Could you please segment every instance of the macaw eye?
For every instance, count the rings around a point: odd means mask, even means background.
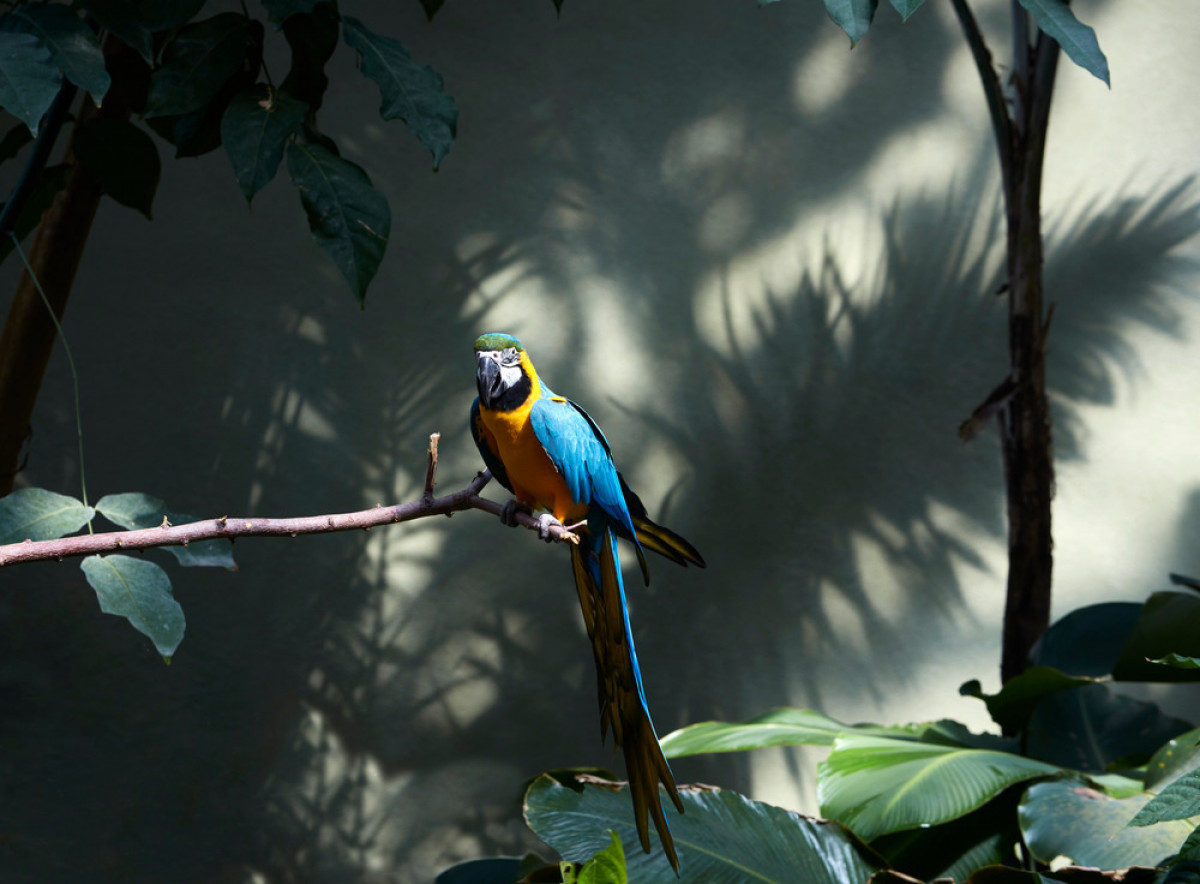
[[[514,348],[505,348],[501,353],[501,362],[505,365],[516,365],[519,361],[518,351]]]

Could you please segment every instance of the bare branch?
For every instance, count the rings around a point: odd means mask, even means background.
[[[966,0],[952,0],[952,4],[975,62],[985,95],[998,151],[1006,199],[1009,194],[1013,171],[1013,144],[1012,123],[1006,106],[1002,87],[980,28]]]
[[[210,540],[265,536],[295,536],[353,530],[367,530],[374,527],[473,509],[499,516],[503,508],[501,503],[481,497],[480,493],[492,477],[485,469],[478,473],[466,488],[440,497],[424,496],[420,499],[388,507],[380,505],[364,511],[290,518],[234,517],[228,516],[180,525],[165,524],[153,528],[81,535],[43,541],[26,541],[0,546],[0,567],[14,564],[193,543]],[[553,540],[578,544],[579,537],[564,527],[552,525],[548,529]],[[539,530],[538,520],[526,512],[518,511],[514,519],[522,526],[535,531]],[[427,473],[426,488],[430,489],[436,458],[436,434],[431,438],[430,467]]]
[[[438,448],[440,437],[440,433],[431,433],[429,442],[428,457],[428,464],[425,482],[423,500],[427,503],[433,499],[433,491],[438,458]]]

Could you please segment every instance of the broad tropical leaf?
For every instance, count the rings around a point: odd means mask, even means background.
[[[907,21],[910,16],[924,3],[924,0],[890,0],[891,4],[901,15],[903,20]]]
[[[124,617],[139,631],[151,639],[159,653],[168,660],[174,654],[184,635],[185,621],[182,608],[173,597],[170,581],[165,571],[153,562],[122,555],[87,556],[80,566],[96,593],[102,611]]]
[[[96,106],[100,105],[111,84],[98,39],[91,29],[69,6],[55,3],[21,3],[6,16],[13,28],[34,35],[50,52],[52,62],[68,80],[91,94]]]
[[[145,110],[145,117],[174,117],[200,111],[218,95],[225,83],[241,69],[244,58],[255,43],[261,25],[237,13],[225,12],[208,19],[185,26],[166,47],[161,67],[152,72]]]
[[[1179,820],[1200,816],[1200,770],[1193,770],[1172,782],[1156,795],[1129,820],[1130,826],[1146,826],[1166,821]]]
[[[53,63],[50,51],[33,35],[14,29],[13,15],[0,17],[0,107],[24,122],[33,135],[37,135],[41,120],[52,104],[61,85],[61,73]]]
[[[141,12],[148,4],[146,0],[139,4],[133,4],[125,0],[78,0],[78,4],[104,28],[114,34],[139,54],[148,65],[153,63],[153,42],[152,35]]]
[[[818,768],[817,794],[822,814],[840,821],[866,841],[887,833],[948,822],[977,809],[1006,788],[1018,782],[1059,773],[1061,769],[1026,757],[996,751],[943,745],[849,733],[838,738],[828,758]]]
[[[1141,764],[1170,739],[1189,730],[1189,723],[1162,713],[1157,705],[1119,694],[1106,684],[1092,684],[1045,697],[1030,718],[1026,738],[1026,751],[1031,756],[1062,767],[1089,772],[1104,772],[1116,763],[1127,767]]]
[[[1147,829],[1128,828],[1127,823],[1150,799],[1148,793],[1121,799],[1111,798],[1079,780],[1064,779],[1035,784],[1026,791],[1019,808],[1019,821],[1026,844],[1037,859],[1048,862],[1058,856],[1068,857],[1078,866],[1093,866],[1103,869],[1121,869],[1133,866],[1154,866],[1176,852],[1193,827],[1182,820]]]
[[[809,818],[749,799],[729,790],[682,788],[678,791],[687,811],[682,816],[667,808],[684,879],[716,884],[738,884],[750,880],[758,882],[805,882],[809,884],[865,884],[873,870],[859,841],[837,823]],[[582,861],[609,845],[609,830],[616,832],[624,846],[629,880],[645,884],[677,884],[678,880],[658,846],[649,855],[642,852],[626,787],[611,783],[590,782],[577,791],[543,775],[534,781],[525,796],[525,817],[532,830],[565,858]]]
[[[1134,602],[1106,602],[1082,607],[1069,612],[1054,623],[1038,641],[1034,649],[1031,662],[1036,665],[1052,667],[1070,675],[1100,678],[1112,675],[1122,648],[1142,611],[1142,604]]]
[[[728,722],[712,721],[693,724],[668,734],[660,741],[664,754],[670,758],[706,753],[752,750],[765,747],[802,745],[831,746],[837,736],[849,730],[892,736],[917,736],[926,725],[909,725],[893,727],[870,725],[849,725],[812,710],[783,707],[775,709],[744,722]]]
[[[135,530],[163,526],[164,518],[169,525],[181,525],[199,520],[194,516],[170,511],[161,499],[143,493],[131,492],[107,495],[97,502],[96,510],[108,520],[128,530]],[[236,569],[232,553],[232,545],[228,540],[215,539],[192,543],[187,546],[170,546],[164,548],[174,555],[181,566],[204,566]]]
[[[979,682],[975,679],[960,686],[960,694],[975,697],[984,701],[992,718],[1006,732],[1011,733],[1023,729],[1033,711],[1041,700],[1053,694],[1094,683],[1094,679],[1067,675],[1059,670],[1046,666],[1032,666],[1004,684],[1000,692],[989,695],[983,693]]]
[[[390,231],[390,211],[386,198],[374,188],[365,172],[352,162],[342,159],[320,144],[292,142],[287,147],[288,172],[299,192],[312,231],[319,245],[332,259],[361,303],[365,301],[366,291],[382,260]]]
[[[1146,766],[1145,785],[1150,791],[1159,792],[1167,785],[1200,765],[1200,727],[1174,737],[1153,754]]]
[[[1200,681],[1200,671],[1162,665],[1151,662],[1175,654],[1183,657],[1200,656],[1200,596],[1193,592],[1164,591],[1153,593],[1145,602],[1114,667],[1113,674],[1116,679],[1134,681]]]
[[[226,109],[221,122],[221,139],[243,194],[249,203],[258,191],[273,179],[281,162],[287,142],[302,126],[309,106],[279,89],[272,89],[265,84],[259,84],[235,95]]]
[[[55,539],[73,533],[78,530],[94,517],[95,510],[74,498],[39,488],[26,488],[15,491],[0,499],[0,545],[29,540],[37,541]]]
[[[1039,28],[1057,41],[1069,58],[1077,64],[1110,86],[1108,63],[1100,48],[1094,30],[1078,20],[1064,0],[1020,0],[1021,5],[1032,14]]]
[[[111,118],[95,118],[81,125],[76,131],[74,143],[76,156],[106,193],[117,202],[138,211],[148,219],[152,219],[152,206],[161,174],[161,162],[155,142],[142,128],[127,120]]]
[[[343,40],[360,54],[362,72],[378,84],[382,100],[380,112],[383,119],[401,119],[433,155],[435,170],[452,145],[456,134],[457,109],[453,99],[445,92],[443,78],[433,68],[416,64],[405,46],[397,40],[374,33],[355,17],[345,16],[343,20]]]

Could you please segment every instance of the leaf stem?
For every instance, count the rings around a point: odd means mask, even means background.
[[[51,317],[64,348],[72,378],[75,415],[79,452],[81,491],[82,502],[86,508],[88,504],[84,458],[84,446],[78,376],[72,353],[58,318],[42,286],[29,262],[15,233],[10,231],[9,235],[15,250]],[[92,520],[88,520],[88,534],[94,533]]]

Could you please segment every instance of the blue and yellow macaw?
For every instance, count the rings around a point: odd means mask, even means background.
[[[479,451],[494,477],[516,497],[505,507],[505,521],[511,525],[517,508],[549,511],[538,518],[543,539],[550,539],[550,525],[568,526],[582,541],[571,547],[572,566],[586,628],[594,649],[603,740],[611,726],[616,747],[623,748],[639,837],[646,853],[650,851],[647,816],[652,817],[665,853],[677,873],[678,860],[658,789],[661,781],[679,812],[684,812],[670,768],[660,748],[647,706],[633,641],[619,563],[617,537],[632,541],[644,579],[650,583],[644,550],[654,551],[684,566],[706,564],[697,550],[682,537],[648,519],[645,507],[615,468],[606,438],[591,418],[575,403],[552,392],[540,379],[520,342],[510,334],[482,334],[474,343],[479,395],[471,407],[470,428]]]

